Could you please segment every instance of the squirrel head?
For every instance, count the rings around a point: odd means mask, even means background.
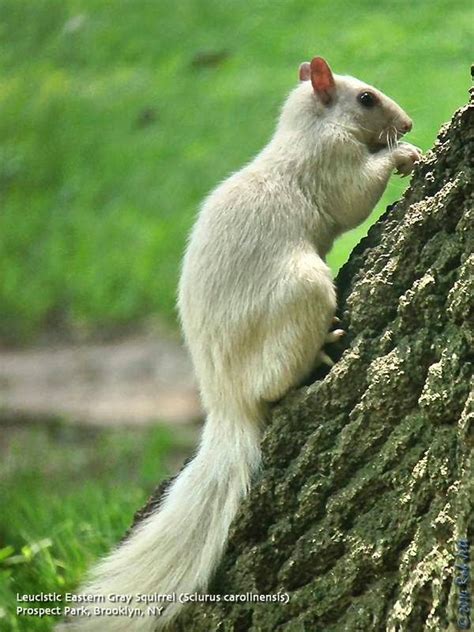
[[[353,77],[334,74],[326,61],[321,57],[314,57],[311,62],[304,62],[299,69],[300,86],[292,93],[283,109],[281,123],[284,127],[295,126],[299,129],[303,126],[308,129],[316,123],[319,129],[326,123],[332,126],[342,128],[355,139],[374,151],[394,143],[412,128],[412,121],[400,106],[377,89]]]

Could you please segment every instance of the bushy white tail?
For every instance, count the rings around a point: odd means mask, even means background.
[[[93,570],[90,582],[81,589],[81,594],[105,596],[106,601],[86,604],[93,616],[74,618],[72,622],[59,629],[93,632],[149,632],[164,627],[180,610],[179,594],[205,590],[224,549],[230,525],[249,486],[252,475],[258,467],[260,459],[259,430],[255,420],[235,420],[215,419],[211,416],[207,421],[198,453],[171,485],[158,509],[135,529],[127,540],[121,544]],[[99,616],[93,614],[94,608],[116,608],[125,604],[113,602],[109,595],[132,595],[129,609],[140,608],[138,613],[123,616]],[[177,601],[146,604],[137,602],[137,593],[144,595],[165,594],[175,595]],[[148,607],[166,606],[159,618],[148,613]]]

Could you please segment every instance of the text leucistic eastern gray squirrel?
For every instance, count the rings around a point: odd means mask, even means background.
[[[421,155],[419,149],[398,139],[413,127],[409,116],[392,100],[374,88],[352,77],[334,75],[324,59],[317,57],[299,68],[300,83],[286,99],[275,134],[268,144],[249,164],[219,185],[204,202],[187,247],[179,289],[179,308],[186,341],[191,353],[207,418],[198,453],[170,486],[159,508],[135,529],[131,536],[97,566],[81,592],[97,594],[180,593],[204,592],[226,544],[229,527],[260,465],[260,436],[267,416],[268,403],[280,399],[288,390],[302,382],[317,363],[324,360],[323,345],[340,337],[341,329],[328,334],[335,313],[336,295],[330,272],[324,260],[336,237],[366,219],[383,193],[393,169],[407,176]],[[179,603],[166,604],[163,617],[94,617],[75,620],[80,631],[148,632],[162,627],[178,613]]]

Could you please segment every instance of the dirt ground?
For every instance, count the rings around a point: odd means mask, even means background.
[[[0,350],[0,411],[8,417],[24,417],[39,418],[61,416],[73,421],[102,425],[125,424],[144,424],[158,421],[177,423],[192,421],[202,415],[189,357],[178,341],[153,334],[137,334],[117,341],[104,343],[44,344],[25,350]]]

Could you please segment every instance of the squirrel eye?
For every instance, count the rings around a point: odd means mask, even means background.
[[[376,96],[373,93],[365,91],[365,92],[360,93],[357,98],[360,104],[365,107],[367,108],[371,108],[372,107],[376,104],[377,100]]]

